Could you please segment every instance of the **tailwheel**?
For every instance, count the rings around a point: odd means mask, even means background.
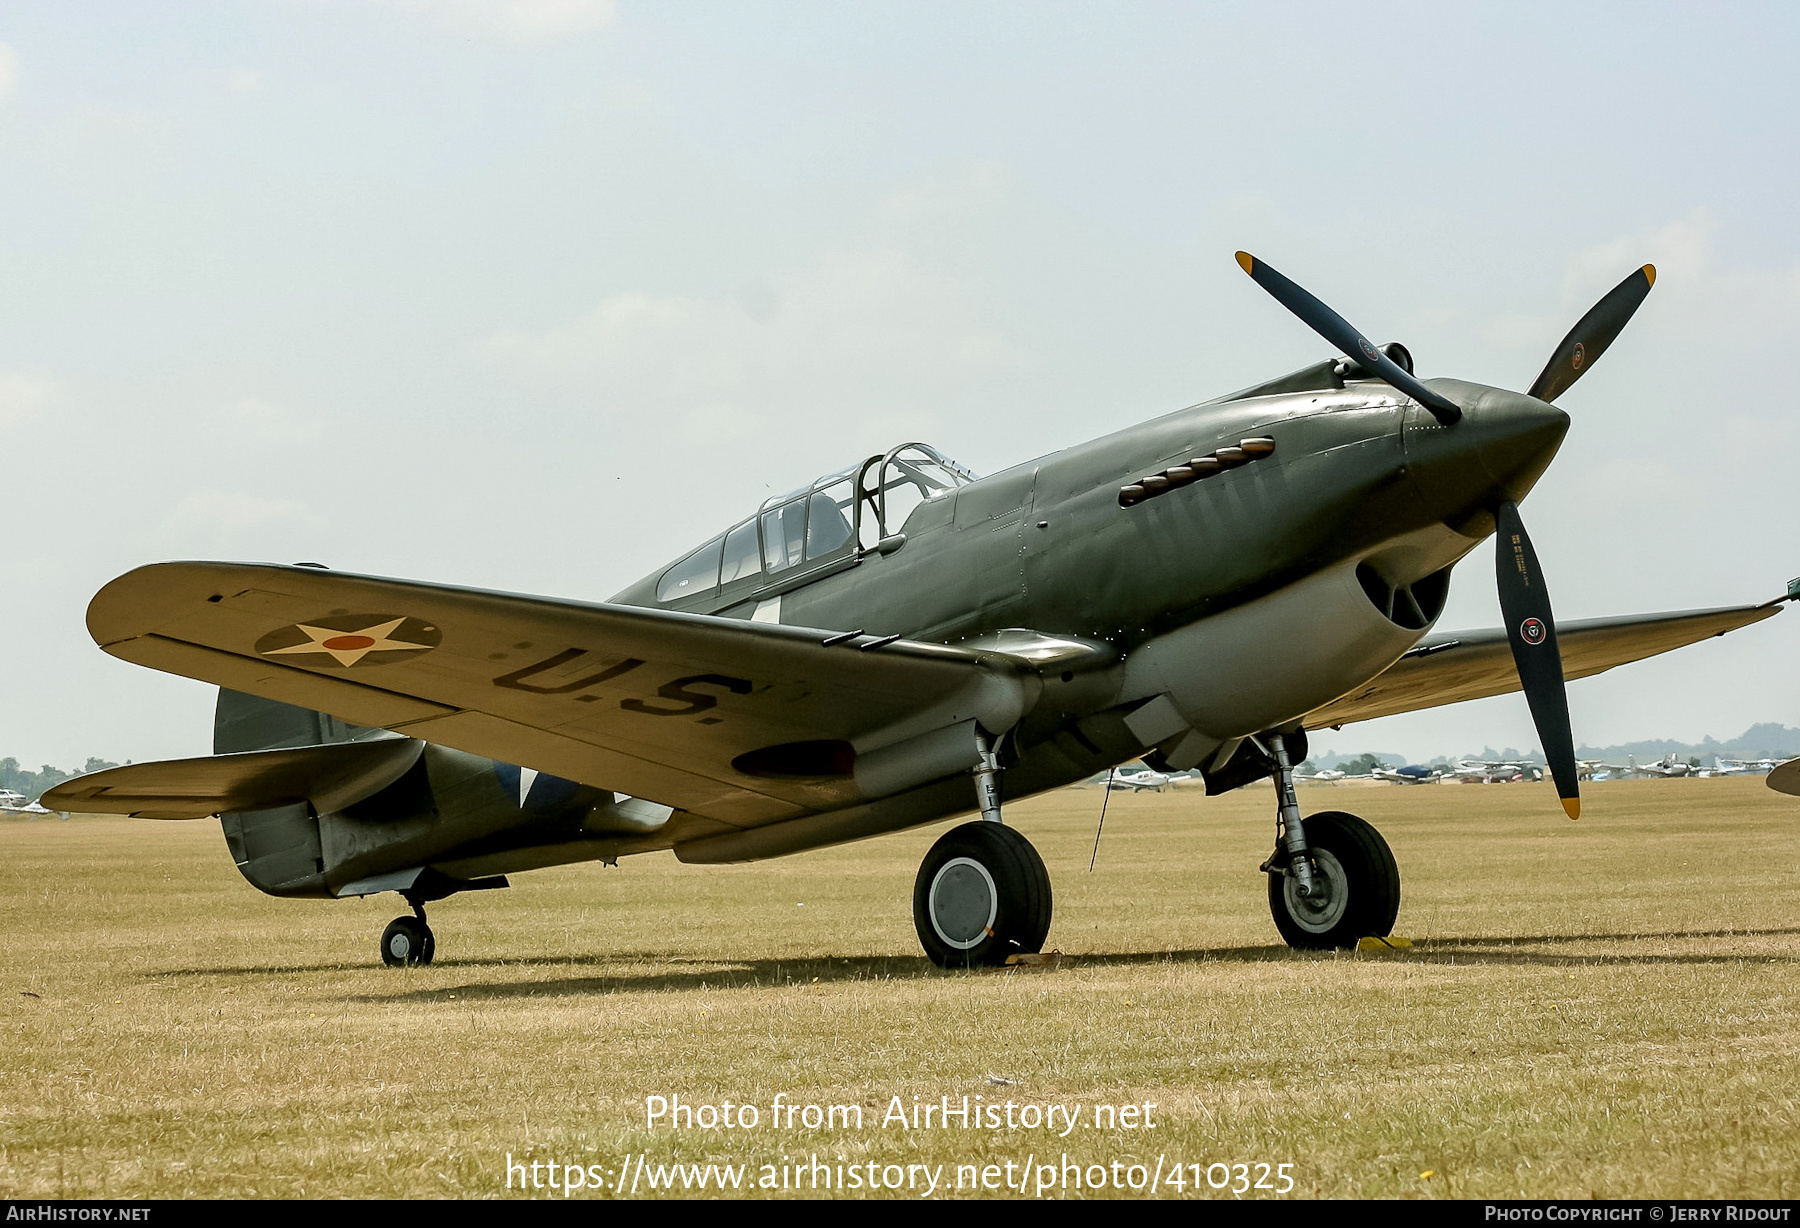
[[[1276,927],[1290,946],[1299,949],[1350,949],[1364,936],[1386,937],[1392,930],[1400,903],[1399,871],[1387,842],[1373,826],[1353,814],[1327,811],[1304,819],[1305,839],[1312,867],[1311,894],[1302,895],[1298,876],[1283,872],[1279,861],[1268,875],[1269,900]]]
[[[1040,855],[1023,835],[994,821],[973,821],[953,829],[938,840],[923,861],[916,881],[913,905],[915,926],[927,956],[940,967],[995,966],[1014,954],[1039,952],[1051,922],[1052,902],[1049,876]]]
[[[380,947],[383,960],[389,967],[430,965],[435,953],[435,937],[422,917],[403,916],[397,918],[388,925],[381,938]]]

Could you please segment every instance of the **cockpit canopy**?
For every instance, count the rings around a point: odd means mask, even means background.
[[[766,500],[758,513],[671,566],[656,583],[656,601],[674,604],[739,585],[750,590],[752,578],[766,583],[804,575],[867,550],[898,533],[916,506],[975,480],[975,475],[926,444],[913,442],[822,477],[800,489]]]

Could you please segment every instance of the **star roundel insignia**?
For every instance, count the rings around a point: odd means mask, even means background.
[[[415,657],[440,645],[442,632],[434,625],[413,617],[382,614],[332,615],[284,627],[260,637],[254,648],[261,656],[291,658],[297,666],[340,668],[389,664]]]
[[[1542,621],[1533,616],[1524,620],[1520,627],[1520,635],[1526,643],[1532,645],[1542,644],[1546,637],[1546,627]]]

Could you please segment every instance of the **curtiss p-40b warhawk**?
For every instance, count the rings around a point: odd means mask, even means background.
[[[217,816],[242,874],[273,896],[331,898],[397,891],[412,907],[381,938],[389,964],[429,962],[435,946],[423,906],[533,868],[668,849],[692,864],[753,861],[979,812],[933,845],[917,876],[912,909],[921,944],[938,965],[992,964],[1041,947],[1051,923],[1051,882],[1032,844],[1002,821],[1002,801],[1064,786],[1140,756],[1158,772],[1201,771],[1209,794],[1272,778],[1277,796],[1274,848],[1263,866],[1276,927],[1294,947],[1342,947],[1391,930],[1401,900],[1396,859],[1371,824],[1336,810],[1302,818],[1292,785],[1308,730],[1524,689],[1565,811],[1578,815],[1578,784],[1563,683],[1765,619],[1783,602],[1557,625],[1517,506],[1552,460],[1570,421],[1552,402],[1599,358],[1651,289],[1653,268],[1635,270],[1576,325],[1526,394],[1447,379],[1419,380],[1403,346],[1376,347],[1321,302],[1262,262],[1240,252],[1241,267],[1344,356],[981,479],[924,444],[905,444],[784,495],[606,603],[543,598],[286,566],[191,562],[145,566],[106,585],[87,612],[90,633],[113,656],[219,685],[214,757],[113,768],[60,785],[44,801],[60,809],[172,818]],[[1454,564],[1494,534],[1503,630],[1434,634]]]

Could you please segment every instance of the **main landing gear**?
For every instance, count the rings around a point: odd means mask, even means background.
[[[997,782],[998,758],[985,741],[982,762],[973,773],[984,818],[955,827],[936,842],[924,859],[916,880],[913,903],[916,930],[927,956],[940,967],[1001,966],[1010,955],[1040,951],[1053,915],[1050,879],[1041,857],[1025,837],[1001,823]]]
[[[390,966],[420,966],[430,964],[435,954],[435,937],[426,920],[422,902],[410,900],[415,916],[399,916],[387,926],[380,940],[380,949],[383,962]]]
[[[1274,922],[1286,943],[1297,949],[1352,948],[1364,936],[1387,937],[1396,919],[1400,902],[1399,873],[1391,850],[1379,832],[1362,818],[1343,812],[1322,812],[1302,821],[1294,794],[1290,756],[1280,733],[1268,738],[1277,769],[1273,775],[1279,796],[1276,852],[1261,868],[1268,876],[1268,893]]]

